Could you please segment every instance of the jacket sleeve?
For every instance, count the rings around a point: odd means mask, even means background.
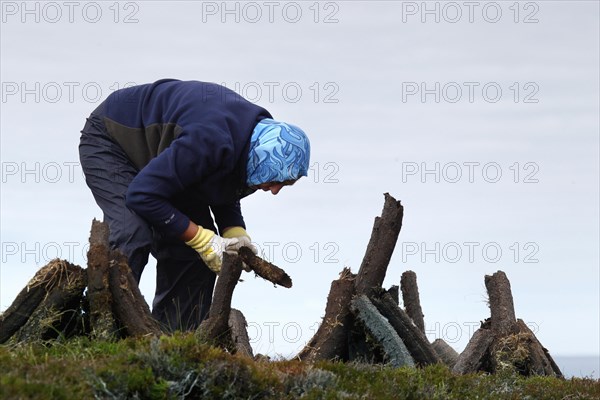
[[[228,227],[239,226],[246,228],[244,220],[241,212],[241,208],[239,200],[231,204],[219,206],[211,206],[211,210],[213,213],[217,225],[221,235],[224,229]]]
[[[220,174],[227,173],[232,166],[233,148],[231,136],[223,132],[209,130],[201,126],[183,127],[182,133],[173,141],[171,145],[148,163],[138,174],[131,183],[126,194],[126,205],[153,225],[170,236],[179,236],[187,229],[190,219],[171,204],[170,199],[191,185],[200,182],[213,174]]]

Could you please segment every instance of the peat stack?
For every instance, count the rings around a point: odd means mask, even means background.
[[[357,274],[352,274],[349,269],[344,269],[337,280],[333,281],[328,297],[323,320],[316,333],[296,357],[311,362],[322,360],[359,361],[389,363],[396,366],[409,365],[423,366],[441,361],[432,346],[427,340],[424,331],[417,326],[406,312],[398,306],[397,288],[387,291],[381,287],[402,226],[403,206],[389,194],[385,192],[383,209],[380,217],[376,217],[363,261]]]
[[[0,317],[0,344],[7,342],[11,338],[14,342],[43,341],[60,338],[69,338],[82,332],[85,328],[83,308],[83,295],[87,282],[87,276],[82,268],[62,260],[55,259],[40,269],[21,291],[11,305]]]
[[[39,270],[6,311],[0,315],[0,344],[10,341],[14,343],[65,338],[82,335],[101,340],[112,340],[126,337],[157,336],[165,333],[158,321],[154,319],[123,254],[109,248],[109,229],[107,224],[93,219],[90,233],[87,270],[63,260],[55,259]],[[230,351],[252,356],[252,350],[246,329],[247,324],[242,312],[231,308],[231,299],[242,270],[242,265],[267,280],[285,287],[292,287],[292,280],[282,269],[256,256],[247,248],[241,248],[239,256],[226,254],[220,276],[217,280],[212,303],[207,319],[198,328],[197,334]]]
[[[485,275],[485,283],[489,298],[489,304],[491,315],[474,334],[463,352],[459,356],[453,369],[454,373],[463,374],[480,371],[494,373],[509,369],[526,376],[537,375],[544,375],[562,377],[561,371],[550,355],[547,349],[543,347],[534,334],[521,319],[516,319],[510,284],[505,272],[499,271],[491,275]]]

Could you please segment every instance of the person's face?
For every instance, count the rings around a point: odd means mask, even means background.
[[[279,182],[269,182],[260,184],[252,187],[252,188],[257,189],[261,189],[264,191],[270,191],[274,195],[278,194],[281,189],[285,186],[289,186],[293,185],[296,181],[297,180],[287,180],[289,181]]]

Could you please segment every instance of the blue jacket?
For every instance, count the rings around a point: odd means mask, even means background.
[[[240,208],[239,199],[252,192],[246,185],[246,169],[250,139],[253,129],[260,120],[272,117],[268,111],[246,100],[234,92],[222,86],[206,82],[165,79],[153,83],[123,89],[113,92],[99,109],[108,133],[122,149],[139,172],[129,186],[126,195],[126,205],[169,236],[179,236],[187,229],[193,210],[201,210],[199,215],[191,218],[199,225],[212,226],[209,208],[221,230],[228,226],[245,226]]]

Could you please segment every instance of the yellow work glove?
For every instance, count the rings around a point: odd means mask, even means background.
[[[198,252],[201,258],[210,269],[217,274],[220,272],[223,259],[223,253],[237,250],[238,242],[238,238],[222,238],[209,229],[205,229],[200,226],[196,234],[190,241],[184,242]]]
[[[235,226],[226,230],[223,234],[224,238],[238,238],[238,243],[236,246],[236,250],[238,250],[244,246],[250,248],[256,256],[258,252],[257,248],[252,244],[251,239],[245,229],[239,226]],[[242,267],[246,272],[250,272],[252,270],[245,264],[247,263],[242,262]]]
[[[235,226],[226,230],[223,234],[223,238],[237,238],[239,243],[235,246],[235,250],[239,250],[242,247],[248,247],[252,250],[255,255],[259,253],[257,249],[252,243],[249,235],[244,228],[239,226]]]

